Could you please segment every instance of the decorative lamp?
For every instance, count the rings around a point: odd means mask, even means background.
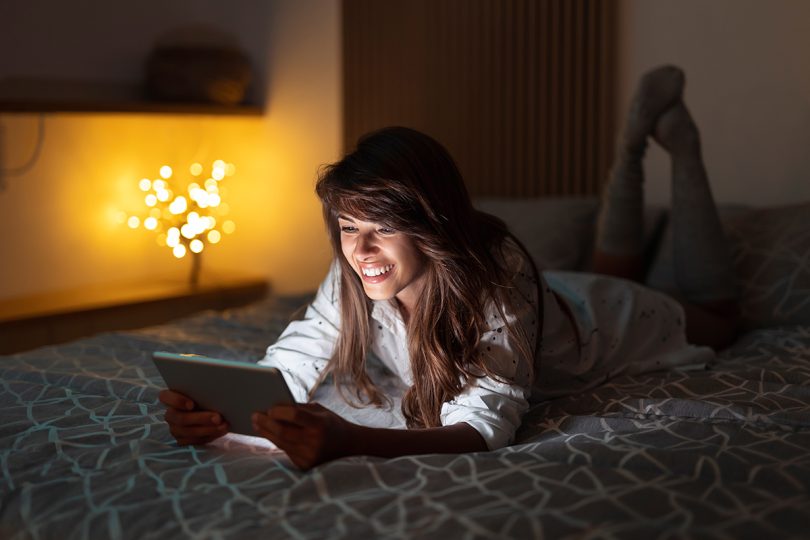
[[[182,259],[189,253],[192,261],[190,280],[191,285],[198,285],[201,266],[202,253],[208,244],[219,244],[224,234],[232,234],[236,228],[234,222],[226,217],[230,208],[222,199],[225,190],[222,185],[225,179],[235,173],[234,165],[217,159],[212,165],[209,176],[203,175],[204,167],[199,163],[193,163],[189,168],[190,175],[185,183],[181,182],[171,167],[167,165],[160,167],[158,179],[142,178],[137,186],[144,192],[144,201],[147,208],[145,214],[127,216],[127,225],[134,230],[141,227],[157,234],[157,244],[170,248],[175,258]]]

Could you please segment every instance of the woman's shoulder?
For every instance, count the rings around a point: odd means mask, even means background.
[[[499,289],[505,295],[501,297],[503,313],[507,316],[507,321],[502,320],[502,313],[493,300],[487,303],[487,317],[488,325],[494,329],[525,315],[536,319],[538,295],[541,277],[535,268],[530,258],[517,242],[512,237],[507,237],[502,242],[493,252],[502,268],[504,281]]]
[[[340,298],[341,276],[340,263],[335,259],[333,259],[326,275],[322,281],[318,289],[313,303],[320,304],[329,304],[333,306],[337,306]]]

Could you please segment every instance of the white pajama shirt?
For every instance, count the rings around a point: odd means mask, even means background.
[[[459,395],[443,404],[440,415],[442,426],[465,422],[481,433],[490,451],[510,444],[530,403],[578,392],[597,385],[621,373],[637,373],[687,365],[704,365],[712,356],[712,350],[685,344],[682,308],[671,298],[627,281],[598,275],[564,272],[543,272],[537,285],[528,259],[512,242],[508,242],[506,267],[515,270],[510,291],[514,312],[506,313],[507,323],[521,325],[530,345],[534,347],[538,324],[542,323],[542,339],[539,353],[528,359],[520,352],[493,303],[487,307],[488,330],[481,336],[478,352],[487,359],[488,367],[506,383],[487,376],[463,381],[464,389]],[[334,262],[302,320],[291,322],[260,363],[278,368],[283,374],[297,402],[306,402],[310,391],[331,358],[340,330],[339,291],[339,266]],[[371,316],[371,352],[408,387],[413,383],[404,321],[394,303],[387,301],[373,301]],[[539,321],[536,303],[539,291],[543,302],[543,320]]]

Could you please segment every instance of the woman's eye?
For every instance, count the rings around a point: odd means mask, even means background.
[[[357,228],[353,226],[345,225],[346,226],[341,226],[341,231],[345,233],[355,233],[357,230]]]
[[[396,233],[395,229],[387,227],[383,227],[379,229],[380,234],[389,235]]]

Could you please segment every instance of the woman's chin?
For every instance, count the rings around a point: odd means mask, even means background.
[[[369,290],[369,288],[365,288],[365,293],[368,298],[374,301],[390,300],[394,295],[390,294],[387,294],[382,291],[378,290]]]
[[[389,287],[383,287],[378,284],[369,284],[364,282],[363,285],[364,291],[367,297],[372,300],[377,301],[385,300],[389,300],[395,295],[391,292]]]

